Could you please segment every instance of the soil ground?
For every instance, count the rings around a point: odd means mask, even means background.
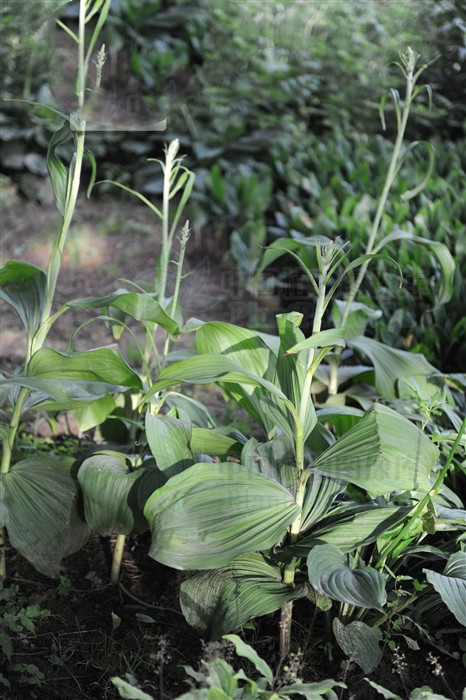
[[[13,653],[10,660],[4,658],[3,671],[12,685],[4,694],[5,700],[37,699],[76,700],[119,698],[109,678],[116,675],[135,679],[158,700],[170,700],[188,690],[184,665],[197,666],[204,653],[226,653],[218,647],[209,647],[185,622],[178,603],[178,587],[185,574],[167,568],[148,557],[149,535],[127,540],[120,585],[108,584],[112,542],[94,534],[83,549],[64,560],[60,581],[51,580],[37,572],[19,555],[7,547],[7,577],[4,588],[18,587],[16,598],[19,607],[36,603],[51,613],[38,624],[36,632],[13,635]],[[120,200],[79,202],[57,290],[57,305],[76,297],[106,294],[128,283],[116,282],[120,277],[141,283],[154,273],[161,230],[148,211],[139,205]],[[267,326],[274,313],[257,305],[238,284],[223,257],[223,251],[197,242],[187,261],[192,274],[185,279],[182,295],[186,316],[248,324],[255,318]],[[399,634],[395,654],[388,651],[370,678],[406,699],[412,689],[425,685],[453,700],[459,700],[466,681],[461,660],[454,659],[433,646],[420,645],[420,651],[412,651]],[[58,221],[52,205],[22,201],[12,191],[2,205],[2,265],[10,258],[22,259],[45,268]],[[298,675],[308,682],[329,677],[347,682],[348,688],[340,697],[350,700],[382,697],[364,681],[364,674],[355,664],[348,664],[339,651],[321,643],[321,629],[309,634],[312,606],[306,601],[298,601],[295,614],[294,651],[302,650]],[[2,306],[2,342],[0,350],[2,368],[9,370],[20,364],[25,340],[18,320],[12,311]],[[278,615],[256,621],[245,633],[247,639],[272,666],[278,663]],[[51,346],[64,351],[75,328],[90,316],[73,311],[60,317],[49,338]],[[75,350],[111,344],[111,336],[102,321],[85,325],[75,338]],[[439,662],[428,661],[431,653]],[[24,665],[35,665],[24,673]]]

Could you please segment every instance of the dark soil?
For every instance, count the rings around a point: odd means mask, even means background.
[[[36,634],[31,633],[23,640],[13,640],[14,653],[4,672],[12,684],[3,697],[7,700],[35,699],[39,700],[112,699],[120,697],[109,679],[115,676],[135,678],[143,689],[158,700],[171,700],[189,689],[183,665],[192,665],[195,669],[210,647],[184,620],[179,607],[178,592],[180,583],[187,574],[172,570],[152,560],[147,554],[150,542],[148,534],[127,541],[120,583],[115,586],[108,583],[111,557],[111,540],[94,535],[83,549],[63,561],[62,576],[59,582],[40,575],[19,555],[11,550],[7,551],[8,576],[5,587],[16,583],[29,604],[38,603],[52,614],[38,625]],[[414,688],[428,686],[445,697],[460,700],[465,681],[462,664],[431,646],[421,644],[420,651],[412,652],[402,638],[398,636],[395,654],[387,649],[381,664],[368,678],[406,699]],[[324,646],[318,626],[310,639],[308,633],[313,606],[304,601],[295,605],[294,652],[304,652],[298,661],[298,675],[307,681],[331,678],[345,681],[348,687],[340,697],[349,700],[361,700],[382,697],[364,681],[365,674],[354,664],[348,664],[338,649]],[[278,665],[278,643],[279,615],[275,614],[254,622],[253,630],[245,630],[246,639],[273,667]],[[43,675],[41,683],[29,685],[20,684],[20,672],[11,670],[11,664],[34,664]],[[432,656],[438,659],[437,665],[429,660]],[[219,650],[214,643],[209,652]]]
[[[5,700],[37,699],[76,700],[119,698],[110,677],[133,678],[157,700],[170,700],[188,690],[183,664],[197,667],[206,649],[206,642],[183,620],[178,601],[179,584],[186,574],[169,569],[148,557],[149,534],[127,540],[120,584],[109,585],[112,541],[93,535],[83,549],[63,561],[60,581],[51,580],[35,571],[25,559],[7,547],[7,576],[4,587],[19,586],[19,606],[37,603],[51,614],[38,624],[36,632],[12,635],[13,653],[10,660],[4,658],[3,672],[12,685],[4,694]],[[154,273],[160,230],[144,207],[123,201],[81,201],[78,206],[57,291],[57,305],[71,298],[105,294],[128,283],[117,282],[119,277],[141,282]],[[196,239],[187,264],[193,273],[185,282],[182,295],[186,315],[249,325],[254,319],[270,327],[274,312],[259,306],[240,288],[224,259],[220,241],[207,243]],[[388,647],[380,665],[369,678],[407,699],[412,689],[426,685],[438,693],[460,700],[466,679],[461,661],[420,640],[420,651],[412,651],[399,633],[394,654]],[[382,698],[368,685],[360,668],[345,661],[343,654],[322,641],[324,632],[317,624],[310,633],[313,607],[308,601],[297,601],[295,608],[293,652],[302,651],[298,659],[298,674],[305,682],[328,678],[344,680],[349,688],[340,695],[344,699]],[[22,201],[13,192],[2,208],[2,265],[10,258],[23,259],[45,268],[57,220],[52,206]],[[246,639],[275,668],[278,664],[278,640],[279,618],[277,614],[257,621],[245,633]],[[11,369],[20,364],[25,340],[16,315],[2,305],[2,368]],[[71,312],[63,315],[54,327],[49,345],[64,351],[76,326],[88,318],[87,314]],[[76,350],[111,344],[112,338],[102,321],[83,326],[73,345]],[[35,665],[24,672],[25,664]]]

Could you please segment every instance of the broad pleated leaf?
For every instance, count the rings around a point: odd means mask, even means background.
[[[399,492],[418,489],[428,491],[430,487],[429,473],[438,459],[438,450],[419,428],[391,409],[380,404],[375,404],[371,410],[366,413],[359,423],[341,437],[312,464],[311,470],[322,474],[353,483],[365,489],[373,496],[383,495],[393,491]]]
[[[296,462],[294,445],[291,439],[285,434],[279,434],[270,441],[263,443],[259,443],[252,437],[244,446],[241,455],[241,463],[244,464],[251,473],[261,474],[282,484],[294,496],[296,492]]]
[[[346,554],[361,546],[365,546],[373,542],[403,519],[409,511],[409,507],[376,507],[367,510],[355,509],[338,509],[327,518],[320,527],[318,526],[308,535],[291,548],[296,555],[305,556],[316,545],[325,543],[334,545]]]
[[[203,634],[207,634],[212,639],[216,639],[246,623],[249,619],[273,612],[281,607],[286,602],[302,596],[305,592],[302,586],[294,587],[282,583],[280,569],[269,565],[260,554],[250,553],[236,558],[224,567],[210,571],[198,573],[181,584],[180,595],[180,602],[183,613],[188,623]]]
[[[200,428],[193,426],[192,430],[191,447],[194,453],[199,453],[224,457],[231,456],[240,457],[243,444],[229,434],[223,433],[222,428],[214,429]]]
[[[385,584],[387,576],[379,573],[373,569],[368,567],[352,569],[347,565],[346,556],[335,545],[316,545],[307,556],[308,577],[311,584],[317,592],[334,600],[365,608],[373,608],[382,611],[386,600]]]
[[[136,373],[128,366],[119,353],[107,348],[103,348],[79,353],[61,353],[49,348],[43,348],[34,354],[28,366],[28,373],[34,377],[69,379],[77,381],[93,381],[134,388],[142,389],[142,382]]]
[[[427,580],[435,589],[441,597],[444,603],[462,625],[466,626],[466,552],[459,551],[449,557],[444,574],[440,574],[432,570],[427,569],[423,569],[426,575]]]
[[[338,495],[345,490],[345,486],[341,481],[315,474],[311,474],[307,480],[303,505],[303,512],[300,531],[303,532],[317,522],[319,522],[328,511]]]
[[[85,519],[90,528],[102,535],[140,533],[147,529],[148,525],[139,502],[139,481],[145,473],[144,469],[131,470],[127,465],[125,455],[117,453],[106,454],[98,453],[84,460],[79,469],[77,477],[83,494]]]
[[[84,432],[102,424],[112,413],[116,406],[113,398],[107,394],[83,405],[79,406],[75,403],[71,408],[72,414],[76,424],[80,431]]]
[[[211,322],[204,324],[196,333],[196,346],[199,354],[214,353],[221,353],[245,369],[260,377],[271,379],[275,360],[275,356],[271,349],[257,332],[231,324],[223,322]]]
[[[336,639],[339,645],[346,655],[361,667],[366,674],[371,673],[378,665],[382,657],[382,651],[379,646],[380,636],[373,629],[363,622],[359,621],[355,621],[345,626],[338,618],[334,618],[333,625],[333,630]]]
[[[79,490],[76,480],[72,475],[73,459],[68,457],[52,457],[47,455],[23,460],[14,465],[8,473],[0,475],[0,504],[1,526],[6,526],[11,546],[26,558],[39,571],[47,576],[58,577],[61,559],[82,547],[89,536],[89,530],[77,509]]]
[[[78,308],[88,309],[99,308],[112,307],[142,322],[151,322],[159,325],[169,332],[172,336],[177,337],[180,333],[180,329],[176,321],[166,314],[159,302],[151,295],[147,293],[131,293],[124,290],[119,290],[111,294],[101,297],[93,297],[76,299],[68,302],[68,306]]]
[[[147,440],[152,453],[160,470],[170,477],[193,465],[195,461],[190,445],[192,436],[192,425],[169,416],[160,417],[146,413],[145,425]]]
[[[85,431],[102,424],[111,414],[114,410],[116,405],[114,399],[106,393],[102,396],[96,396],[93,400],[88,400],[65,398],[59,401],[51,400],[45,397],[43,398],[37,394],[33,394],[28,397],[28,406],[37,410],[42,410],[53,412],[71,411],[75,422],[80,431]],[[50,392],[50,385],[53,380],[42,380],[49,385],[48,389]],[[61,380],[56,380],[58,384]],[[74,387],[70,387],[72,392]]]
[[[13,375],[5,379],[0,379],[0,386],[24,386],[31,390],[31,396],[28,400],[28,406],[50,411],[60,411],[83,408],[89,403],[107,397],[108,392],[117,392],[124,388],[102,382],[82,381],[74,381],[70,379],[49,378]]]
[[[46,297],[47,281],[47,276],[44,271],[28,263],[10,259],[0,271],[0,298],[10,304],[19,316],[27,332],[28,338],[32,337],[39,327]]]
[[[218,382],[226,383],[236,383],[242,386],[260,386],[282,399],[286,399],[282,392],[270,382],[245,369],[227,357],[213,354],[205,354],[196,356],[173,364],[165,368],[159,373],[157,382],[152,386],[150,394],[180,383],[203,384]]]
[[[276,356],[272,349],[258,333],[232,324],[221,322],[212,322],[204,324],[196,333],[196,346],[200,354],[219,353],[241,367],[246,372],[268,381],[272,387],[275,382],[273,381]],[[261,387],[237,379],[233,382],[226,379],[218,381],[226,393],[239,403],[244,409],[268,431],[273,427],[266,414],[261,410],[260,399],[265,393],[263,389],[268,389],[267,385],[262,382]]]
[[[237,556],[246,552],[265,550],[274,546],[283,538],[286,529],[296,517],[300,510],[289,491],[276,482],[262,475],[252,474],[242,466],[230,462],[224,463],[200,463],[173,477],[150,497],[143,512],[150,524],[152,535],[150,554],[154,559],[172,567],[182,569],[209,569],[224,566]]]
[[[386,398],[412,398],[413,393],[410,387],[413,386],[413,377],[422,390],[426,391],[429,395],[438,390],[442,383],[432,377],[439,376],[439,372],[434,366],[430,364],[422,354],[409,352],[390,347],[374,339],[359,336],[350,340],[348,344],[361,352],[369,358],[375,368],[375,386],[380,395]]]

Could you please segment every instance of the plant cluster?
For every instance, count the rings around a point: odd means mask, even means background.
[[[24,364],[1,381],[2,396],[10,406],[10,418],[2,427],[3,452],[0,477],[0,522],[12,546],[44,574],[59,577],[61,559],[83,546],[91,531],[117,536],[111,579],[117,583],[126,535],[151,530],[150,556],[169,567],[196,572],[181,584],[180,603],[187,622],[213,640],[244,626],[250,619],[280,610],[280,660],[284,664],[292,648],[293,603],[300,598],[314,614],[317,637],[322,614],[343,652],[369,674],[377,667],[396,620],[409,613],[409,620],[440,604],[448,608],[454,626],[465,625],[466,555],[464,548],[464,504],[457,488],[464,478],[465,427],[454,396],[465,388],[462,376],[442,374],[421,354],[394,347],[367,333],[369,322],[383,313],[362,296],[370,266],[382,263],[402,276],[400,262],[388,254],[400,240],[427,251],[442,272],[442,301],[452,300],[456,265],[446,241],[435,241],[392,225],[397,215],[386,208],[389,196],[411,147],[403,144],[411,106],[421,92],[419,56],[410,48],[399,56],[405,83],[405,96],[392,92],[397,128],[395,142],[375,205],[359,205],[366,232],[362,249],[353,251],[337,236],[318,234],[277,238],[251,272],[253,277],[286,254],[300,266],[312,290],[316,305],[303,333],[303,314],[294,309],[277,315],[275,335],[222,322],[184,318],[180,300],[184,256],[191,229],[183,214],[193,190],[194,174],[182,161],[178,139],[167,145],[160,161],[162,199],[160,207],[124,182],[106,182],[140,199],[162,223],[162,243],[151,283],[145,288],[132,283],[105,296],[70,300],[55,311],[55,289],[86,158],[92,168],[88,194],[96,187],[96,160],[87,143],[88,118],[98,96],[107,55],[101,36],[112,0],[80,0],[77,31],[58,20],[77,50],[76,109],[71,115],[56,111],[62,122],[49,141],[46,164],[62,224],[46,270],[12,259],[0,271],[0,297],[15,309],[27,334]],[[14,447],[25,410],[70,411],[82,431],[113,421],[124,427],[128,448],[119,452],[102,449],[83,460],[64,455],[36,455],[14,462]],[[56,319],[70,308],[88,309],[107,325],[114,340],[130,333],[139,356],[133,367],[121,353],[109,347],[73,352],[74,332],[67,353],[47,348],[47,337]],[[219,425],[204,405],[174,387],[214,383],[258,424],[262,438],[246,436],[233,426]],[[271,669],[235,636],[235,649],[253,662],[263,677],[256,682],[224,669],[205,668],[210,677],[222,672],[235,697],[273,697]],[[278,698],[297,691],[309,698],[332,692],[333,681],[319,688],[293,684],[279,688]],[[211,189],[221,202],[226,185],[215,169],[211,170]],[[176,351],[175,340],[193,333],[195,349]],[[406,201],[421,194],[429,175],[403,195]],[[245,189],[242,196],[255,219],[261,212]],[[74,151],[69,163],[63,156],[63,143]],[[254,180],[258,193],[265,198],[267,189]],[[170,285],[169,267],[176,271]]]

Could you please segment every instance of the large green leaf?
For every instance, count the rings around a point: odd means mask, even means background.
[[[240,457],[243,444],[233,437],[234,434],[233,430],[231,435],[227,433],[228,428],[209,429],[193,426],[192,430],[191,447],[194,453],[212,455],[225,458],[225,462],[227,456],[231,456]]]
[[[294,445],[291,439],[285,434],[279,434],[270,441],[263,443],[259,443],[252,437],[244,446],[241,455],[241,463],[244,464],[251,473],[261,474],[280,483],[286,488],[295,496],[296,490],[296,461]]]
[[[335,500],[337,496],[345,490],[345,486],[341,481],[316,474],[311,474],[306,482],[305,493],[303,504],[303,511],[300,530],[302,533],[325,516]]]
[[[0,475],[0,526],[6,526],[11,546],[19,552],[39,571],[47,576],[58,577],[61,559],[83,546],[89,535],[89,529],[79,514],[77,503],[79,491],[76,479],[72,476],[73,458],[44,456],[26,459],[14,465],[8,473]]]
[[[292,547],[292,551],[299,556],[306,556],[310,549],[319,544],[333,544],[346,553],[353,551],[359,547],[368,545],[376,540],[383,534],[396,525],[406,516],[410,509],[409,507],[388,506],[388,507],[373,506],[366,509],[345,507],[336,509],[318,526],[306,537],[302,539]]]
[[[47,276],[44,271],[28,263],[10,259],[0,271],[0,298],[10,304],[19,316],[26,330],[29,340],[35,334],[40,324],[46,297],[47,283]]]
[[[459,551],[450,556],[443,575],[432,570],[426,569],[422,569],[426,574],[427,581],[431,584],[440,595],[444,603],[462,625],[466,626],[466,552]]]
[[[193,465],[195,461],[193,452],[190,446],[192,435],[192,428],[190,424],[169,416],[160,417],[147,413],[145,421],[146,435],[149,446],[159,468],[169,477],[173,476],[178,473]]]
[[[368,567],[352,569],[347,565],[346,555],[333,545],[325,544],[315,546],[310,552],[307,558],[308,577],[311,584],[317,592],[334,600],[365,608],[372,608],[382,611],[386,601],[386,595],[385,586],[387,575],[381,574],[374,569]]]
[[[91,529],[102,535],[139,533],[145,531],[148,526],[139,501],[139,489],[141,477],[145,475],[146,470],[142,468],[134,470],[128,467],[125,455],[116,453],[97,453],[85,459],[79,469],[77,477],[83,494],[85,519]]]
[[[282,392],[270,382],[252,373],[227,357],[215,354],[206,354],[192,357],[173,364],[163,369],[158,376],[157,382],[152,386],[149,395],[174,385],[182,383],[201,384],[220,382],[224,384],[232,383],[244,386],[257,386],[262,387],[279,398],[285,400],[286,398]]]
[[[365,489],[373,496],[383,495],[393,491],[423,490],[428,491],[430,487],[429,474],[436,462],[439,454],[433,443],[412,423],[391,409],[381,404],[376,404],[364,416],[357,425],[348,431],[333,445],[315,460],[310,469],[315,472],[353,483]]]
[[[239,378],[235,381],[218,379],[219,383],[229,396],[236,400],[256,420],[263,425],[267,432],[272,429],[273,425],[268,418],[267,414],[261,410],[260,397],[265,394],[268,387],[263,380],[269,381],[269,387],[274,385],[273,377],[275,372],[276,356],[272,350],[259,333],[232,324],[221,322],[212,322],[204,324],[196,333],[196,346],[200,354],[204,355],[214,353],[222,354],[225,358],[232,361],[246,372],[251,373],[262,380],[261,385],[244,382]]]
[[[360,336],[347,341],[350,346],[357,349],[369,358],[375,368],[375,386],[380,395],[386,398],[413,398],[413,378],[421,389],[430,395],[439,390],[439,372],[434,366],[430,364],[422,354],[409,352],[390,347],[374,339]]]
[[[152,494],[145,506],[144,513],[150,524],[152,535],[150,554],[154,559],[172,567],[182,569],[209,569],[224,566],[237,556],[246,552],[265,550],[274,546],[283,538],[286,529],[297,516],[300,510],[289,491],[276,482],[262,475],[253,474],[243,467],[234,463],[200,463],[173,477],[161,488]]]
[[[347,656],[361,667],[365,673],[371,673],[378,665],[382,657],[382,651],[379,646],[381,634],[376,631],[365,623],[360,621],[355,621],[346,626],[336,617],[333,622],[333,630],[338,643]]]
[[[275,356],[270,347],[257,332],[231,324],[223,322],[209,322],[200,327],[196,335],[196,346],[199,354],[212,353],[221,353],[245,369],[260,377],[271,379],[275,363]]]
[[[301,340],[291,347],[286,352],[289,354],[296,353],[306,349],[317,348],[329,348],[338,346],[343,348],[345,345],[345,333],[344,329],[330,329],[314,333],[309,338]]]
[[[87,309],[111,307],[115,308],[124,313],[129,315],[139,321],[158,324],[175,337],[180,334],[180,329],[176,321],[166,314],[159,302],[150,294],[142,293],[128,292],[122,288],[111,294],[101,297],[92,297],[76,299],[67,302],[67,306],[78,308]]]
[[[180,595],[180,602],[183,613],[188,623],[203,634],[207,634],[212,639],[216,639],[246,623],[249,619],[273,612],[281,607],[286,602],[303,596],[306,590],[301,586],[295,587],[282,583],[280,569],[267,563],[261,555],[256,553],[240,555],[224,567],[210,571],[198,573],[181,584]]]
[[[89,381],[102,382],[115,385],[141,389],[143,384],[137,374],[128,366],[119,353],[108,348],[104,348],[78,353],[61,353],[49,348],[43,348],[35,353],[32,357],[28,367],[28,374],[35,377],[49,378],[70,379],[77,381]]]

